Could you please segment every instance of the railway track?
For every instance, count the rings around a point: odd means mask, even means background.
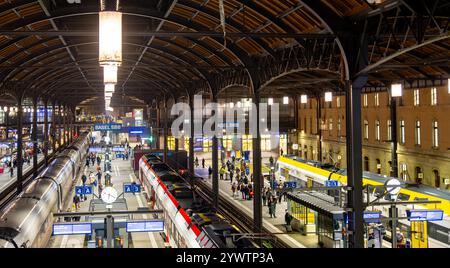
[[[246,214],[239,209],[227,199],[219,195],[219,207],[217,211],[219,213],[229,220],[234,224],[244,233],[253,233],[253,220],[250,215]],[[213,193],[210,187],[205,183],[197,179],[195,192],[206,201],[212,203],[212,199]],[[267,240],[269,240],[272,246],[276,248],[289,248],[289,246],[270,232],[270,231],[263,227],[263,232],[267,234]]]
[[[13,198],[17,196],[17,192],[15,191],[17,187],[17,181],[16,181],[3,190],[0,194],[0,210],[4,208]],[[33,169],[30,169],[30,170],[23,174],[24,182],[23,180],[23,185],[24,189],[32,180],[33,176]],[[38,166],[37,171],[38,175],[45,167],[45,159],[42,159],[42,160],[38,162]],[[51,163],[55,157],[55,153],[52,153],[49,157],[48,162]]]

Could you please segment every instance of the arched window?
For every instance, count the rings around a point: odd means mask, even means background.
[[[439,171],[437,170],[433,170],[435,185],[436,188],[439,188],[440,186],[440,178]]]
[[[380,159],[376,159],[377,165],[377,174],[381,174],[381,163]]]
[[[421,167],[417,166],[416,165],[415,172],[415,177],[416,183],[421,184],[423,179],[423,173]]]
[[[364,171],[369,171],[369,159],[366,155],[366,157],[364,157]]]

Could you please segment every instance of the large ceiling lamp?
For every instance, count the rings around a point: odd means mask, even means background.
[[[118,67],[114,65],[105,65],[104,67],[103,65],[104,71],[104,84],[113,84],[113,85],[117,84],[117,77]]]
[[[101,0],[101,6],[99,14],[99,62],[101,66],[109,65],[120,66],[122,62],[122,13],[118,12],[119,6],[119,0]]]

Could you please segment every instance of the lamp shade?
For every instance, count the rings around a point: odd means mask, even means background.
[[[326,92],[325,95],[325,102],[331,102],[332,100],[332,95],[333,97],[332,92]]]
[[[122,13],[115,11],[103,11],[99,13],[99,61],[100,65],[113,65],[120,66],[122,61]]]
[[[392,97],[401,97],[402,95],[402,84],[398,84],[400,83],[396,84],[392,84],[391,87],[391,93]]]
[[[306,104],[307,102],[307,95],[301,95],[301,104]]]
[[[105,84],[105,92],[111,92],[111,93],[115,91],[115,85],[113,84]]]
[[[104,83],[107,84],[117,84],[117,79],[118,67],[115,65],[105,65],[104,68]]]

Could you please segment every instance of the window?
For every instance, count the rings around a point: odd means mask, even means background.
[[[406,141],[405,136],[405,122],[406,121],[402,120],[400,122],[400,143],[405,144]]]
[[[380,141],[380,122],[381,121],[377,120],[375,122],[375,140]]]
[[[439,145],[439,134],[438,123],[437,121],[433,121],[432,124],[432,144],[433,148],[437,148]]]
[[[421,145],[421,123],[420,121],[416,121],[415,126],[415,145]]]
[[[401,166],[401,177],[405,182],[407,179],[407,165],[404,163],[402,163]]]
[[[333,120],[331,117],[329,120],[329,135],[332,136],[333,124]]]
[[[341,120],[342,119],[338,118],[337,126],[338,132],[338,137],[341,137]]]
[[[392,140],[392,122],[393,121],[389,120],[387,122],[387,140],[390,141]]]
[[[367,120],[364,120],[364,139],[368,140],[369,138],[369,124]]]
[[[375,101],[375,106],[378,107],[380,106],[379,99],[379,93],[375,93],[374,99]]]
[[[364,157],[364,171],[370,172],[368,171],[370,171],[369,166],[369,159],[368,157]]]
[[[414,90],[414,106],[419,106],[420,104],[420,93],[419,89],[415,89],[417,90]]]
[[[336,107],[339,108],[341,107],[341,100],[340,96],[337,96],[336,99]]]
[[[437,88],[432,88],[431,91],[431,105],[437,105]]]
[[[364,107],[368,107],[368,94],[363,94],[363,105]]]

